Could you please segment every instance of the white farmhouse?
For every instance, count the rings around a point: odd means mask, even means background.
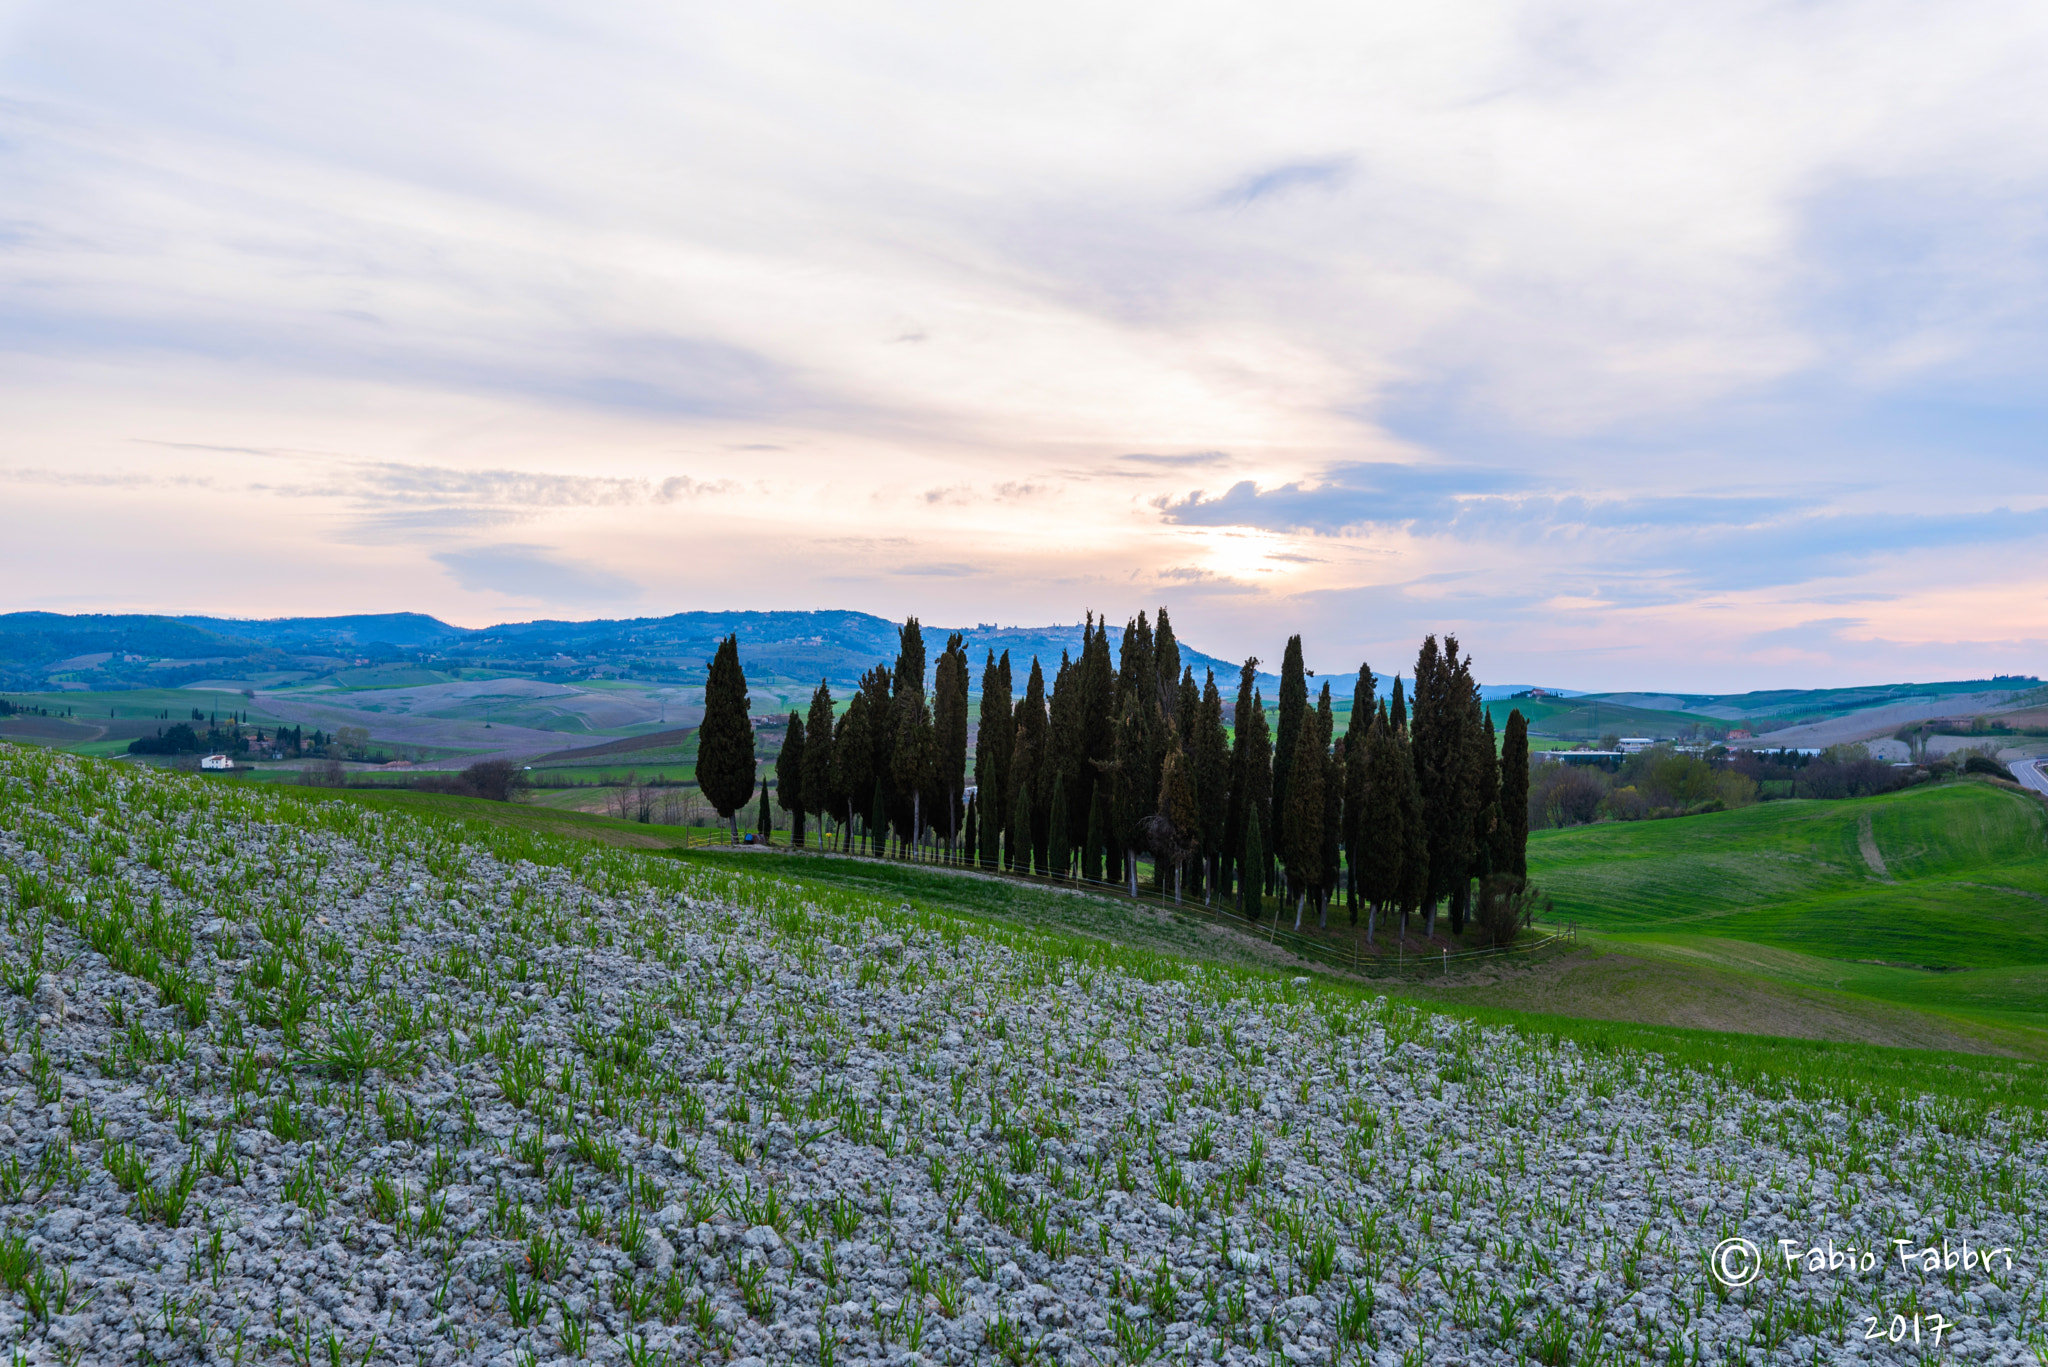
[[[199,762],[201,770],[232,770],[234,766],[231,758],[227,754],[216,753],[203,756]]]

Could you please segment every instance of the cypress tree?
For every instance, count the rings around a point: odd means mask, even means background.
[[[977,798],[971,795],[967,801],[962,831],[962,848],[971,852],[978,851],[978,819]]]
[[[1322,688],[1316,718],[1323,804],[1321,823],[1321,878],[1318,891],[1319,926],[1327,929],[1330,898],[1339,884],[1343,781],[1342,758],[1333,742],[1334,712],[1329,684],[1325,682]]]
[[[1112,833],[1129,893],[1136,895],[1138,853],[1145,840],[1142,823],[1155,810],[1163,752],[1163,729],[1153,635],[1143,612],[1125,628],[1117,681],[1117,729],[1114,743]]]
[[[1076,776],[1079,787],[1070,790],[1069,799],[1084,814],[1094,812],[1108,772],[1115,759],[1116,677],[1105,620],[1094,620],[1079,662],[1079,697],[1077,703],[1082,727]],[[1099,847],[1106,860],[1110,844],[1105,835]],[[1109,797],[1102,798],[1106,820]],[[1110,875],[1098,869],[1096,876],[1106,878]]]
[[[1272,762],[1270,831],[1273,843],[1285,863],[1290,847],[1286,826],[1293,814],[1288,789],[1293,764],[1308,703],[1305,668],[1300,635],[1289,637],[1283,657]]]
[[[1222,723],[1222,705],[1213,670],[1208,670],[1196,715],[1193,752],[1203,866],[1203,887],[1205,902],[1213,905],[1223,866],[1229,801],[1230,742]]]
[[[1429,849],[1424,793],[1418,776],[1409,735],[1406,731],[1393,734],[1396,772],[1391,776],[1400,813],[1398,829],[1402,845],[1399,861],[1400,879],[1397,896],[1404,930],[1409,916],[1424,906],[1430,888]]]
[[[1366,793],[1371,771],[1371,733],[1376,717],[1375,696],[1376,680],[1368,664],[1362,664],[1355,687],[1344,744],[1342,841],[1346,854],[1346,898],[1353,925],[1357,923],[1361,892],[1358,877],[1361,825],[1366,809]]]
[[[1358,891],[1367,908],[1367,944],[1373,943],[1377,916],[1384,907],[1398,902],[1401,890],[1401,861],[1405,847],[1400,796],[1413,776],[1399,771],[1407,762],[1398,749],[1384,715],[1373,717],[1360,754],[1352,757],[1359,777],[1354,786],[1359,798],[1356,812],[1346,808],[1349,826],[1348,849]]]
[[[1461,933],[1470,873],[1477,794],[1472,767],[1476,747],[1470,733],[1476,721],[1469,662],[1459,660],[1457,638],[1447,635],[1441,653],[1433,634],[1422,645],[1415,670],[1410,727],[1413,756],[1422,793],[1429,862],[1429,882],[1425,897],[1429,930],[1433,933],[1434,908],[1447,898],[1452,902],[1452,932]]]
[[[937,745],[931,719],[922,692],[899,693],[898,724],[891,773],[897,793],[909,796],[910,818],[907,824],[899,822],[899,830],[914,849],[920,843],[925,825],[924,794],[935,786],[937,767]]]
[[[1273,744],[1261,693],[1254,689],[1248,727],[1247,765],[1245,772],[1248,811],[1257,813],[1261,833],[1260,847],[1263,857],[1261,864],[1246,870],[1243,876],[1255,879],[1263,893],[1274,889],[1275,846],[1269,833],[1275,828],[1271,783]]]
[[[1401,678],[1397,674],[1390,705],[1390,725],[1393,730],[1399,732],[1408,730],[1409,725]]]
[[[936,793],[940,801],[949,857],[958,858],[962,796],[965,786],[967,750],[968,664],[962,636],[952,633],[938,661],[934,687],[933,718],[936,747]]]
[[[1161,787],[1156,803],[1158,818],[1154,828],[1162,832],[1164,849],[1154,849],[1163,871],[1166,864],[1171,865],[1175,901],[1181,900],[1184,867],[1191,854],[1199,849],[1199,807],[1191,763],[1183,746],[1179,743],[1178,728],[1170,726],[1161,777]]]
[[[1047,847],[1063,846],[1071,854],[1086,838],[1076,819],[1086,819],[1078,773],[1085,763],[1082,752],[1082,675],[1080,666],[1063,652],[1048,704],[1047,746],[1045,760],[1040,767],[1039,783],[1047,793],[1048,830]],[[1053,812],[1053,802],[1064,791],[1063,818]],[[1062,877],[1067,875],[1068,865],[1054,858],[1054,864]]]
[[[769,843],[769,837],[773,832],[772,817],[768,787],[764,783],[760,789],[756,825],[757,835],[763,843]]]
[[[778,805],[791,814],[791,845],[796,848],[804,847],[805,831],[804,817],[808,802],[803,785],[803,774],[806,756],[806,732],[803,718],[793,710],[787,720],[784,742],[777,756],[775,769]]]
[[[1527,723],[1520,709],[1510,711],[1504,734],[1499,762],[1501,819],[1499,827],[1501,851],[1496,857],[1496,869],[1517,879],[1527,880],[1529,753]]]
[[[1019,825],[1031,859],[1029,866],[1043,872],[1046,865],[1050,794],[1043,774],[1050,768],[1044,675],[1039,660],[1034,655],[1024,694],[1017,705],[1015,738],[1012,759],[1013,791],[1023,793],[1027,804]]]
[[[834,739],[833,784],[835,798],[841,803],[844,822],[842,849],[853,839],[856,815],[861,815],[856,804],[867,800],[874,791],[868,696],[865,691],[855,692],[846,711],[839,721]]]
[[[1251,739],[1251,716],[1254,706],[1258,658],[1247,658],[1241,668],[1239,688],[1235,697],[1224,837],[1225,866],[1220,875],[1225,893],[1243,876],[1233,879],[1230,863],[1241,857],[1246,829],[1247,797],[1250,792],[1248,747]]]
[[[729,820],[733,840],[737,842],[737,813],[753,795],[756,779],[756,762],[746,682],[739,660],[736,633],[720,643],[708,668],[704,717],[699,727],[696,772],[700,788],[722,818]]]
[[[1261,881],[1256,872],[1265,866],[1266,857],[1257,805],[1248,805],[1241,862],[1244,873],[1239,882],[1240,903],[1246,917],[1256,922],[1262,915],[1262,892]]]
[[[840,814],[841,808],[834,794],[833,760],[835,751],[833,698],[823,679],[811,699],[805,730],[806,743],[800,773],[801,789],[806,809],[819,818],[822,844],[825,816]]]
[[[861,689],[867,700],[867,721],[870,746],[869,765],[870,782],[881,799],[885,829],[877,834],[885,841],[881,848],[886,849],[886,823],[896,810],[893,766],[898,719],[896,712],[892,673],[889,666],[878,663],[861,677]],[[867,801],[874,795],[870,792],[862,800]]]
[[[975,756],[975,778],[983,809],[984,848],[993,848],[996,835],[1007,825],[1007,805],[1011,787],[1010,766],[1014,744],[1015,726],[1011,693],[1011,673],[1008,651],[1004,652],[999,662],[991,649],[984,669]]]
[[[1069,876],[1072,861],[1066,796],[1066,783],[1064,779],[1054,779],[1054,793],[1050,813],[1048,843],[1048,867],[1053,876],[1063,879]]]
[[[1281,858],[1286,868],[1289,893],[1296,899],[1295,930],[1299,930],[1306,900],[1319,889],[1322,878],[1323,767],[1315,718],[1309,715],[1297,726],[1295,752],[1287,770],[1286,811],[1279,838]]]
[[[1499,871],[1495,859],[1500,821],[1500,773],[1497,756],[1497,738],[1491,716],[1480,704],[1475,691],[1471,706],[1482,725],[1470,728],[1475,753],[1468,757],[1475,795],[1474,842],[1476,875],[1481,881]]]

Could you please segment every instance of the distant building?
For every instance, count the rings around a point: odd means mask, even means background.
[[[1620,752],[1624,754],[1633,754],[1651,748],[1657,743],[1654,738],[1646,737],[1620,737],[1618,743]]]
[[[234,766],[231,758],[227,754],[216,753],[203,756],[198,764],[202,770],[212,770],[221,771],[232,770]]]
[[[1613,768],[1626,756],[1622,750],[1588,750],[1550,750],[1539,752],[1545,761],[1567,764],[1599,766]]]
[[[1557,696],[1553,691],[1537,687],[1533,687],[1529,689],[1517,692],[1511,695],[1511,700],[1542,700]]]
[[[1745,729],[1736,729],[1727,733],[1726,739],[1730,741],[1745,741],[1754,739],[1753,733]]]

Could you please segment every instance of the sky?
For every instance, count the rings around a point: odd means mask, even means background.
[[[1276,660],[1292,632],[1322,671],[1399,670],[1425,632],[1457,634],[1487,681],[1705,692],[2048,672],[2048,6],[1876,3],[1032,4],[308,3],[0,4],[0,609],[285,615],[420,610],[463,625],[733,608],[849,608],[940,623],[1035,624],[1170,605],[1179,636],[1211,654]]]

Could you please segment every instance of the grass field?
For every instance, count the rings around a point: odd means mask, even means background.
[[[1586,827],[1531,835],[1530,872],[1556,901],[1555,918],[1597,932],[1603,943],[1645,958],[2003,1025],[2048,1027],[2048,813],[2031,797],[1984,782],[1961,782],[1849,802],[1782,802],[1690,818]]]

